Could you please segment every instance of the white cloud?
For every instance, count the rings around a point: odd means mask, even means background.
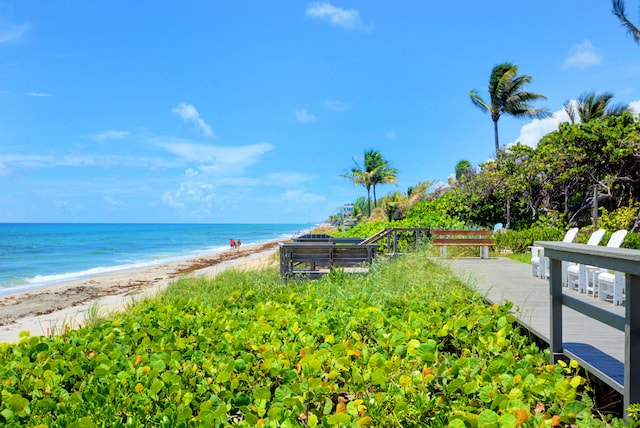
[[[396,137],[396,132],[393,130],[389,130],[391,131],[386,132],[384,136],[389,139],[395,139]]]
[[[123,166],[141,168],[169,168],[183,166],[178,164],[174,160],[170,161],[155,157],[143,157],[127,155],[116,155],[98,156],[93,154],[79,155],[40,155],[28,154],[24,155],[20,154],[15,155],[11,154],[0,154],[0,164],[5,165],[5,171],[28,168],[28,169],[39,168],[68,167],[106,167]]]
[[[34,168],[54,166],[58,163],[56,159],[52,156],[48,155],[14,155],[0,154],[0,163],[3,163],[5,165],[14,165],[15,167]]]
[[[598,65],[602,62],[602,56],[600,50],[596,49],[588,39],[581,43],[573,46],[563,64],[563,69],[575,68],[580,70],[588,68],[593,66]]]
[[[299,173],[293,172],[289,172],[285,173],[272,173],[267,177],[267,181],[270,185],[288,187],[292,186],[297,185],[304,182],[310,181],[312,177],[306,174]]]
[[[305,202],[321,202],[325,200],[325,196],[307,192],[298,189],[296,190],[288,190],[280,196],[280,199],[286,201],[290,201],[298,203]]]
[[[0,44],[5,43],[17,41],[21,40],[30,28],[30,25],[25,23],[26,24],[17,25],[6,21],[0,20]]]
[[[200,174],[199,173],[198,170],[192,168],[188,168],[184,173],[185,177],[191,178],[196,176]]]
[[[329,110],[337,112],[344,112],[352,109],[354,105],[338,100],[325,100],[323,103],[324,107],[328,109]]]
[[[63,166],[96,166],[96,158],[92,155],[88,155],[82,156],[76,155],[72,156],[66,155],[61,158],[61,159],[58,165]]]
[[[211,183],[207,183],[196,181],[188,181],[182,183],[178,189],[174,191],[169,190],[163,193],[162,198],[162,202],[168,206],[175,208],[192,216],[196,216],[209,215],[216,197],[215,188]]]
[[[195,182],[190,182],[186,183],[183,183],[177,193],[176,196],[180,197],[184,199],[202,203],[203,202],[207,203],[212,201],[215,196],[213,185],[207,183]]]
[[[35,97],[50,97],[53,95],[49,93],[33,92],[26,92],[25,94],[26,96]]]
[[[200,116],[196,108],[192,105],[181,102],[178,106],[172,109],[172,113],[181,117],[184,122],[193,126],[196,131],[208,137],[214,137],[213,131],[211,126],[204,121]]]
[[[69,205],[68,201],[63,200],[59,199],[57,199],[53,201],[53,204],[58,208],[63,208],[68,206]]]
[[[638,101],[634,101],[630,102],[628,106],[634,115],[639,114],[640,114],[640,100],[636,100]]]
[[[110,130],[106,131],[100,131],[90,135],[90,139],[101,142],[107,140],[117,140],[126,138],[130,136],[130,133],[126,131],[121,131]]]
[[[123,201],[119,199],[113,197],[113,196],[108,195],[103,198],[103,199],[105,203],[109,206],[118,208],[125,207],[128,205]]]
[[[244,177],[224,177],[216,180],[216,184],[221,187],[250,187],[257,186],[261,184],[271,184],[264,181],[266,180],[256,178]]]
[[[317,121],[317,117],[311,114],[304,108],[300,108],[300,109],[295,110],[294,114],[297,121],[301,123],[311,123]]]
[[[156,145],[177,156],[184,162],[198,164],[201,171],[212,172],[216,172],[239,173],[246,167],[255,163],[264,154],[272,150],[272,145],[265,142],[246,146],[234,147],[221,147],[198,144],[179,140],[177,141],[163,141],[155,142]]]
[[[331,25],[348,30],[353,30],[372,31],[372,25],[366,25],[362,22],[359,11],[355,9],[343,9],[326,2],[318,2],[307,7],[306,12],[306,16],[311,18],[329,22]]]
[[[554,112],[552,116],[542,119],[534,119],[529,123],[524,125],[521,129],[520,134],[516,141],[535,148],[542,137],[547,134],[558,129],[559,123],[569,121],[569,118],[563,108],[562,110]],[[512,143],[507,145],[512,145]]]
[[[166,191],[162,196],[162,201],[167,205],[174,208],[184,209],[184,202],[183,202],[178,199],[169,191]]]

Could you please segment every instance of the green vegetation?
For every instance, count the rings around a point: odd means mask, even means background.
[[[597,207],[597,226],[612,232],[618,229],[626,229],[632,232],[640,232],[640,182],[637,178],[640,167],[640,123],[636,117],[615,107],[609,107],[610,94],[599,95],[586,94],[576,106],[576,115],[582,120],[577,123],[562,122],[558,129],[544,136],[536,148],[516,144],[501,151],[499,162],[490,160],[474,168],[464,160],[455,165],[455,177],[451,177],[448,185],[433,186],[433,182],[420,183],[416,188],[420,192],[393,192],[382,198],[381,207],[376,209],[366,222],[347,232],[349,236],[369,236],[386,227],[479,228],[492,228],[497,223],[509,224],[509,231],[517,232],[499,239],[499,248],[517,252],[525,251],[535,240],[560,239],[568,228],[577,226],[583,229],[586,236],[595,225],[594,207]],[[630,232],[622,246],[628,248],[640,248],[640,236]]]
[[[268,426],[404,426],[462,427],[575,425],[580,426],[605,426],[604,422],[594,417],[596,407],[584,377],[575,363],[548,365],[549,355],[519,331],[509,305],[487,306],[481,297],[452,277],[448,270],[428,261],[420,251],[374,265],[367,276],[349,276],[338,270],[319,281],[283,284],[275,269],[253,272],[227,272],[213,280],[183,279],[171,286],[163,297],[142,302],[127,313],[55,338],[25,337],[18,345],[0,344],[0,424],[11,426]],[[622,426],[620,419],[611,423]]]

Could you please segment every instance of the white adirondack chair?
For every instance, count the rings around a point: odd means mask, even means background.
[[[563,285],[572,288],[581,289],[580,282],[581,277],[580,274],[580,265],[575,263],[563,262],[562,276],[563,280]],[[598,245],[602,239],[606,230],[600,229],[592,233],[586,245]],[[586,270],[582,278],[586,278]],[[584,286],[586,289],[586,284]]]
[[[568,269],[568,283],[581,292],[595,296],[598,292],[597,287],[597,272],[601,269],[596,266],[590,266],[581,264],[572,269]],[[609,248],[619,248],[624,240],[627,233],[627,230],[618,230],[612,234],[606,246]]]
[[[606,302],[610,297],[614,305],[621,305],[625,299],[625,274],[622,272],[616,271],[612,273],[608,272],[599,272],[596,279],[598,290],[598,299]]]
[[[537,246],[530,246],[532,255],[531,259],[532,269],[532,276],[536,276],[543,279],[547,278],[549,274],[549,259],[544,256],[544,248]],[[575,227],[568,230],[563,238],[562,242],[568,243],[573,242],[580,228]]]
[[[598,293],[598,299],[603,301],[611,298],[613,305],[621,305],[624,299],[625,277],[624,273],[619,271],[611,272],[606,269],[598,269],[594,274],[593,283],[594,281],[594,294]],[[615,248],[619,248],[624,240],[627,233],[627,230],[621,230],[615,233],[618,233],[617,239],[619,242]],[[614,238],[613,234],[611,240]]]

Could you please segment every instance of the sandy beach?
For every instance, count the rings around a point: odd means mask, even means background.
[[[0,342],[18,343],[21,331],[29,331],[31,336],[57,334],[68,328],[78,328],[91,316],[102,316],[125,308],[131,304],[145,298],[154,296],[163,290],[173,281],[182,276],[214,276],[223,271],[231,268],[246,269],[255,269],[267,266],[276,262],[274,255],[278,247],[277,241],[263,244],[249,246],[188,260],[142,268],[125,270],[64,282],[33,290],[0,296]]]

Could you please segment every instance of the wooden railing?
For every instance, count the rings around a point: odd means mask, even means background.
[[[562,308],[565,306],[608,325],[625,333],[624,374],[622,379],[615,379],[603,372],[602,367],[592,367],[605,382],[624,395],[623,404],[626,418],[629,404],[640,403],[640,251],[569,243],[544,241],[534,243],[544,248],[544,253],[550,260],[550,276],[549,280],[550,300],[550,350],[552,363],[562,356],[567,355],[585,364],[581,357],[563,348]],[[625,288],[626,299],[624,317],[582,301],[563,293],[562,288],[562,261],[579,263],[626,273]]]
[[[415,242],[418,243],[423,238],[431,238],[431,228],[411,227],[398,227],[396,228],[386,228],[362,241],[362,244],[374,244],[385,238],[387,239],[387,252],[397,254],[398,250],[398,244],[399,232],[409,232],[415,235]]]

